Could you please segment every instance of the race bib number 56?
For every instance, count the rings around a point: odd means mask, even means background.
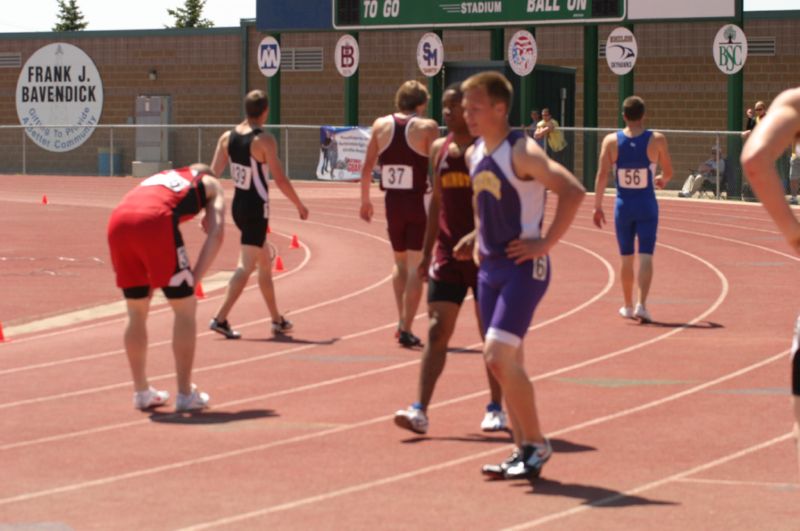
[[[381,173],[381,181],[384,189],[390,189],[409,190],[413,188],[413,171],[411,166],[405,165],[391,165],[387,164],[382,166]]]
[[[630,189],[643,189],[647,187],[648,183],[648,170],[645,168],[632,169],[631,167],[626,169],[617,169],[617,179],[620,187]]]

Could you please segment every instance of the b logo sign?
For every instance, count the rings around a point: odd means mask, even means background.
[[[344,77],[351,77],[357,71],[359,63],[359,50],[358,43],[352,35],[343,35],[338,41],[335,50],[335,63],[338,71]]]
[[[418,44],[417,51],[417,59],[418,65],[421,71],[425,76],[430,77],[437,75],[441,70],[444,60],[444,56],[443,43],[437,34],[433,33],[427,33],[423,35]]]
[[[276,39],[271,36],[267,36],[259,43],[257,58],[259,68],[263,75],[267,77],[272,77],[279,71],[281,57],[280,46]]]
[[[730,75],[737,73],[743,68],[747,57],[748,51],[747,39],[742,29],[735,25],[725,25],[718,32],[715,38],[712,51],[715,62],[718,68],[724,73]]]

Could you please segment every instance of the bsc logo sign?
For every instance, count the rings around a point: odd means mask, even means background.
[[[717,32],[714,42],[712,50],[716,66],[724,73],[730,75],[737,73],[742,69],[746,61],[748,50],[747,39],[742,29],[735,25],[725,25]]]
[[[359,63],[359,48],[358,43],[353,36],[346,34],[341,37],[338,41],[335,48],[335,63],[338,71],[344,77],[351,77],[357,71]]]
[[[262,74],[267,77],[272,77],[277,73],[280,67],[281,55],[280,46],[276,39],[271,36],[267,36],[259,43],[257,58],[259,68]]]
[[[536,42],[532,34],[525,30],[519,30],[510,39],[508,47],[508,58],[511,68],[517,75],[522,76],[530,74],[533,70],[537,60],[537,47]]]
[[[444,54],[443,43],[437,34],[433,33],[426,33],[421,38],[417,47],[417,59],[418,65],[424,76],[431,77],[437,75],[441,70],[444,60]]]

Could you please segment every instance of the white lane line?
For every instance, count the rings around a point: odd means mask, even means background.
[[[325,493],[216,520],[197,524],[183,529],[193,531],[226,525],[282,511],[294,509],[299,507],[401,481],[462,464],[509,450],[511,445],[475,453],[435,465],[412,470],[404,473],[331,491]],[[553,432],[551,436],[569,433],[591,425],[595,425],[658,406],[699,391],[711,385],[715,385],[736,377],[779,359],[785,359],[787,350],[765,360],[733,372],[694,388],[609,415],[598,418]],[[699,472],[784,440],[793,434],[789,433],[778,438],[687,470],[604,499],[591,505],[607,504],[630,495],[650,489],[672,480]],[[524,529],[589,509],[591,506],[581,505],[574,508],[508,529]],[[387,420],[392,417],[381,417]]]
[[[126,381],[97,387],[87,388],[79,390],[10,402],[0,404],[0,410],[31,404],[41,403],[121,388],[130,387],[130,381]],[[193,369],[194,374],[256,362],[312,348],[319,347],[314,343],[285,349],[270,353],[197,368]],[[318,304],[292,311],[291,315],[299,314],[313,308],[318,308],[322,305],[336,304],[350,298],[358,296],[392,280],[390,275],[379,281],[354,292],[327,301],[323,304]],[[174,372],[151,376],[148,380],[157,381],[175,377]],[[147,348],[152,348],[171,344],[171,339],[149,344]],[[396,325],[396,321],[389,325],[380,325],[367,331],[367,333],[387,328]],[[241,323],[240,328],[258,323],[262,323],[270,318]],[[121,354],[125,353],[124,348],[100,355]],[[198,334],[198,338],[215,334],[212,330]],[[418,317],[425,314],[419,314]]]
[[[787,483],[737,480],[710,479],[698,478],[677,478],[675,482],[690,483],[724,486],[742,486],[763,487],[778,490],[800,490],[800,484],[796,483]]]
[[[125,352],[123,348],[109,351],[48,362],[17,367],[9,369],[0,370],[0,376],[31,370],[52,367],[76,362],[87,361],[120,354]],[[69,328],[50,333],[13,340],[16,343],[60,335],[125,322],[124,318],[92,324],[86,326]],[[285,313],[288,315],[295,315],[330,304],[341,302],[344,298],[341,297],[325,301],[296,310]],[[311,251],[304,243],[300,242],[306,253],[304,260],[297,268],[275,277],[275,280],[281,279],[296,273],[310,261]],[[363,232],[345,228],[334,227],[347,232],[352,232],[389,244],[388,240]],[[237,326],[241,328],[267,322],[270,318],[265,318],[243,323]],[[153,348],[171,344],[172,339],[149,343],[147,348]],[[390,280],[391,275],[366,288],[371,290]],[[152,311],[150,315],[171,311],[168,305]],[[222,298],[223,294],[208,297],[199,303],[211,301]],[[215,333],[209,331],[199,332],[197,337],[213,336]],[[246,287],[245,291],[259,289],[257,285]],[[282,234],[288,238],[292,238],[287,234]],[[365,289],[356,293],[363,293]],[[327,227],[331,225],[320,224]]]
[[[215,404],[215,408],[227,407],[319,388],[410,366],[421,363],[419,358],[411,361],[383,368],[370,370],[342,377],[288,389],[226,402],[219,404]],[[103,426],[24,441],[10,443],[0,446],[0,451],[31,446],[44,443],[55,442],[133,426],[147,424],[150,420],[139,420]],[[607,274],[607,282],[599,292],[583,303],[550,319],[530,327],[530,330],[539,329],[566,318],[587,307],[605,296],[614,284],[614,272],[610,263],[597,253],[581,246],[567,242],[561,242],[585,252],[603,263]],[[486,391],[474,393],[436,405],[431,405],[432,409],[471,399],[486,393]],[[341,339],[349,339],[362,336],[375,331],[395,327],[396,321],[380,327],[352,334]],[[305,345],[289,350],[295,352],[314,347],[314,345]],[[476,343],[463,348],[470,349],[478,347],[483,343]],[[425,313],[420,313],[415,318],[421,317]],[[127,384],[114,384],[119,387]],[[283,355],[290,351],[281,351]],[[266,356],[273,356],[278,353],[274,353]]]
[[[69,326],[69,323],[56,325],[49,324],[60,318],[78,317],[89,313],[93,310],[89,308],[75,312],[71,312],[24,324],[6,329],[6,333],[10,338],[15,333],[27,333],[31,329],[35,330],[30,334],[20,338],[13,338],[13,342],[7,343],[0,342],[0,346],[5,345],[11,346],[19,344],[92,329],[125,322],[125,317],[95,322],[99,318],[103,318],[110,314],[103,314],[99,317],[93,317],[94,322],[80,326]],[[307,246],[300,242],[306,254],[303,261],[294,269],[274,276],[272,280],[276,281],[294,275],[308,264],[310,250]],[[150,316],[172,311],[161,294],[154,294],[154,304],[158,303],[160,307],[151,309]],[[124,301],[120,300],[113,303],[105,304],[95,307],[101,309],[108,308],[119,304],[120,311],[113,314],[125,313]],[[218,294],[198,301],[199,305],[222,298],[224,294]],[[60,329],[49,332],[37,333],[36,329],[43,326],[57,327]],[[273,233],[291,240],[291,235],[283,233]],[[245,288],[245,292],[259,288],[254,285]]]
[[[651,490],[667,483],[679,480],[691,475],[707,470],[753,453],[793,438],[793,433],[789,432],[758,444],[724,456],[712,461],[687,469],[675,474],[660,479],[590,503],[574,507],[567,510],[511,527],[505,528],[504,531],[517,531],[525,529],[529,529],[574,515],[601,506],[621,500],[627,497]],[[779,356],[783,358],[785,354]]]

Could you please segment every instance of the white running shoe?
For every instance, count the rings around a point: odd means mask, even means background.
[[[493,432],[502,431],[507,429],[507,419],[506,414],[502,411],[490,410],[492,411],[487,411],[480,425],[482,431],[487,432]]]
[[[133,400],[135,409],[144,410],[166,404],[169,398],[169,392],[158,390],[151,386],[148,390],[135,392]]]
[[[207,393],[198,391],[196,385],[192,384],[191,393],[187,395],[180,393],[177,394],[176,405],[176,411],[180,412],[201,410],[207,407],[210,399],[209,395]]]
[[[636,308],[634,312],[633,317],[643,323],[651,323],[652,319],[649,313],[643,305],[637,304]]]
[[[619,309],[619,315],[624,318],[627,319],[633,319],[634,317],[634,311],[633,307],[629,306],[624,306]]]
[[[424,434],[427,432],[429,423],[425,412],[420,409],[410,407],[403,410],[399,410],[395,413],[394,420],[395,424],[400,427],[419,434]]]

